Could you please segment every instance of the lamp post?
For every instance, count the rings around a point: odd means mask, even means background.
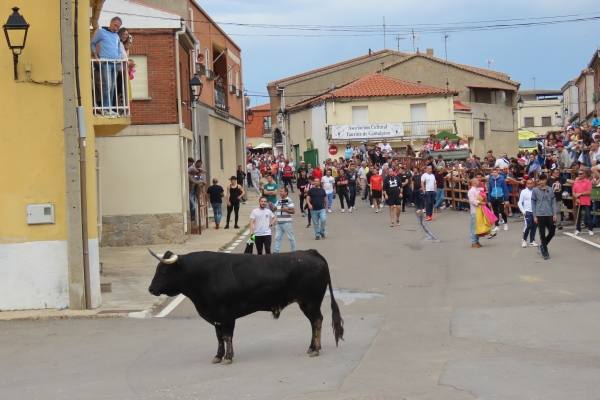
[[[18,62],[18,58],[25,46],[29,27],[30,26],[19,12],[19,7],[12,7],[13,12],[9,17],[7,21],[3,26],[3,28],[9,49],[13,52],[14,75],[14,79],[18,81],[18,73],[17,68]]]

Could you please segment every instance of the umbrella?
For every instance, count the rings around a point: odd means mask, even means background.
[[[443,139],[447,138],[451,140],[457,140],[461,138],[456,134],[456,133],[448,131],[440,131],[435,137],[438,139]]]
[[[518,133],[519,144],[519,148],[525,149],[532,148],[536,148],[538,143],[534,140],[529,140],[532,139],[537,138],[538,135],[534,132],[526,130],[519,130]]]
[[[264,143],[261,143],[256,146],[253,147],[253,149],[268,149],[272,148],[272,146],[268,144]]]

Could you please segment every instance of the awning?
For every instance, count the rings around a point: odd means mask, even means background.
[[[458,100],[455,100],[453,101],[454,105],[454,110],[457,111],[471,111],[471,107],[468,106]]]
[[[272,148],[272,146],[268,144],[264,143],[262,143],[253,147],[253,149],[268,149]]]
[[[519,148],[525,149],[532,148],[536,148],[537,146],[537,141],[529,139],[534,139],[538,137],[538,136],[539,135],[534,132],[526,130],[519,130],[518,132]]]

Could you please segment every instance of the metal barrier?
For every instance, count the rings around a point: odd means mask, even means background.
[[[113,118],[130,116],[130,105],[128,89],[129,85],[128,60],[98,59],[91,59],[92,82],[93,112],[94,116],[99,116]]]

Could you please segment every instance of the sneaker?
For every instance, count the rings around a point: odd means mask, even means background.
[[[316,235],[318,236],[315,236],[315,240],[320,240],[320,236]]]
[[[575,230],[574,234],[577,235],[579,235],[581,232],[579,230]]]
[[[508,225],[505,223],[503,227],[503,230],[506,231],[508,230]]]
[[[327,210],[328,213],[332,213],[332,210],[330,209]]]
[[[321,238],[324,239],[326,238],[326,236],[324,232],[320,234]]]
[[[373,204],[371,204],[371,208],[375,208],[375,205]]]
[[[354,207],[350,207],[349,210],[350,213],[354,213],[353,212]]]
[[[529,246],[532,247],[538,247],[538,244],[534,241],[533,241],[529,243]]]
[[[526,240],[522,240],[522,244],[521,246],[522,248],[526,248],[528,245]]]
[[[595,233],[591,230],[588,230],[588,232],[589,236],[593,236],[594,234]]]
[[[497,231],[493,231],[493,229],[490,234],[487,237],[487,239],[492,239],[497,236]]]
[[[491,232],[494,233],[494,234],[498,232],[498,227],[496,226],[495,225]]]
[[[432,221],[433,218],[430,216],[428,216],[424,219],[427,221]]]
[[[471,247],[474,248],[480,248],[482,247],[480,243],[472,243]]]
[[[240,229],[240,227],[238,225],[234,225],[235,230],[236,229]]]
[[[443,210],[447,208],[445,207],[447,206],[443,205],[438,209]]]
[[[341,213],[345,213],[345,209],[343,207],[341,210]]]
[[[378,208],[374,211],[377,213],[379,213],[380,209],[381,208]]]

